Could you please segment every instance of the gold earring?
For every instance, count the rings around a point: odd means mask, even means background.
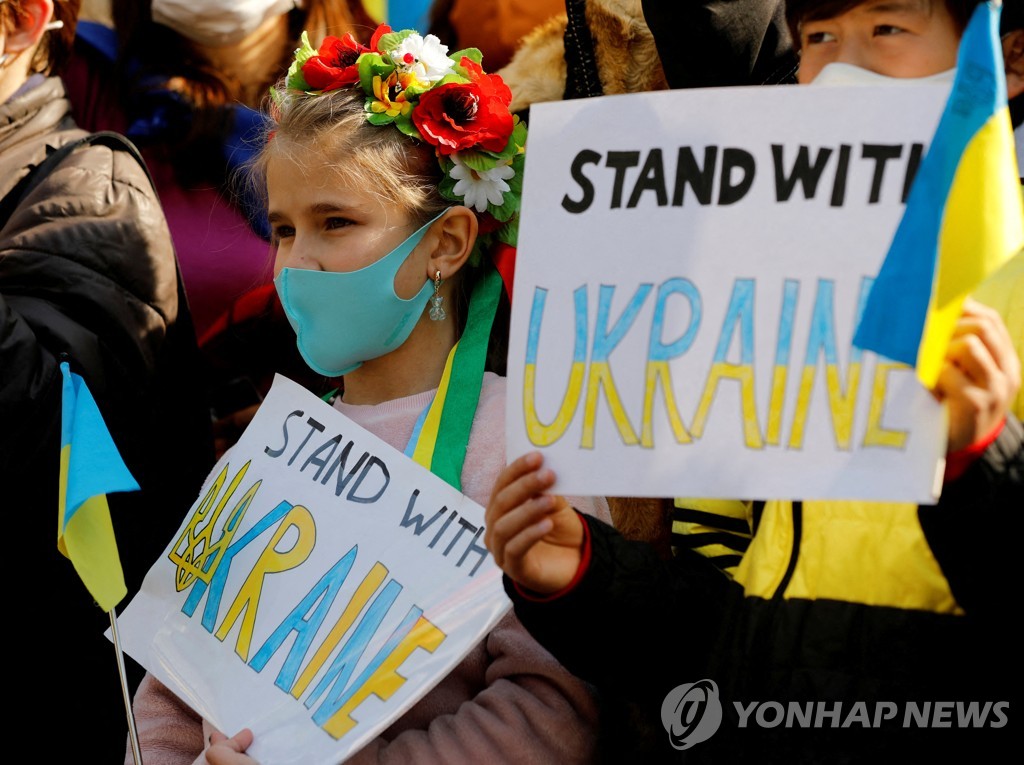
[[[446,317],[446,312],[443,307],[443,296],[439,295],[439,290],[442,283],[441,272],[436,270],[434,280],[434,293],[431,299],[431,307],[429,313],[430,319],[434,321],[443,321]]]

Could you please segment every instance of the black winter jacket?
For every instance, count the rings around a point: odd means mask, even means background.
[[[47,738],[48,755],[57,760],[123,761],[128,727],[114,652],[103,633],[110,625],[56,545],[62,378],[58,364],[63,353],[91,390],[127,466],[141,486],[140,492],[110,495],[109,503],[128,591],[125,606],[187,512],[214,460],[209,411],[201,397],[196,341],[167,226],[158,199],[144,169],[128,152],[97,145],[78,148],[26,195],[0,227],[0,505],[8,525],[8,545],[25,565],[8,583],[10,639],[18,642],[8,682],[20,692],[16,707],[61,735]],[[69,118],[70,105],[59,77],[31,81],[0,108],[0,199],[7,198],[16,185],[54,149],[85,134]],[[141,679],[141,669],[127,658],[131,687]]]
[[[526,597],[505,578],[505,587],[525,627],[569,669],[603,689],[610,698],[625,698],[638,704],[657,742],[642,761],[745,763],[946,762],[1013,743],[1015,686],[1020,663],[1015,614],[1015,551],[1024,511],[1024,428],[1012,414],[999,437],[962,476],[946,484],[936,506],[859,502],[757,502],[751,543],[732,579],[700,553],[682,547],[666,562],[646,543],[626,540],[611,527],[587,517],[592,557],[583,578],[569,593],[545,602]],[[684,750],[673,748],[663,724],[663,701],[675,687],[705,679],[715,681],[724,718],[715,735]]]

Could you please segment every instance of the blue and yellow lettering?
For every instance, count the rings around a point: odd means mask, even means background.
[[[548,425],[542,422],[536,410],[536,367],[541,325],[548,290],[539,287],[535,288],[528,333],[524,373],[523,404],[527,435],[532,444],[546,447],[561,438],[574,416],[580,399],[585,371],[587,336],[587,291],[585,286],[574,290],[575,320],[575,332],[573,360],[565,395],[554,419]]]
[[[741,384],[741,412],[746,448],[763,449],[763,440],[761,435],[756,406],[753,363],[754,333],[754,281],[750,279],[736,279],[718,342],[713,362],[692,425],[692,433],[698,439],[703,433],[719,382],[723,379],[735,379]],[[727,362],[727,357],[737,325],[740,331],[739,346],[740,364]]]
[[[700,326],[702,315],[701,294],[689,279],[673,278],[662,283],[658,289],[650,334],[640,443],[644,448],[654,447],[652,419],[655,395],[660,383],[664,395],[665,407],[677,443],[691,443],[691,437],[679,413],[672,384],[669,362],[685,353],[693,343]],[[681,295],[688,301],[690,317],[686,329],[677,339],[667,344],[663,342],[666,306],[669,296]]]
[[[583,448],[593,448],[598,394],[604,390],[612,417],[616,424],[624,444],[631,445],[638,443],[638,439],[620,399],[608,361],[610,354],[621,341],[633,324],[645,299],[654,286],[650,284],[640,284],[623,312],[609,331],[608,327],[611,301],[615,290],[614,286],[604,285],[600,287],[597,320],[594,333],[588,382],[584,410],[583,428],[581,442]]]
[[[348,576],[358,552],[358,546],[354,545],[329,571],[325,573],[302,600],[288,615],[263,644],[249,664],[255,671],[261,672],[269,660],[278,650],[288,635],[294,631],[296,635],[295,641],[278,674],[275,685],[286,691],[291,691],[299,666]]]

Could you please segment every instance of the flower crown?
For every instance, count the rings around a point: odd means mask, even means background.
[[[449,56],[447,47],[434,35],[423,37],[411,29],[394,32],[389,25],[379,25],[366,48],[349,35],[325,38],[318,51],[310,45],[306,31],[302,33],[301,44],[287,73],[286,88],[315,96],[342,88],[357,87],[364,91],[367,121],[376,126],[393,125],[404,134],[433,146],[444,175],[439,191],[444,198],[476,210],[481,223],[477,252],[493,240],[516,247],[527,129],[509,109],[512,93],[499,75],[485,73],[481,67],[482,53],[476,48],[463,49]]]

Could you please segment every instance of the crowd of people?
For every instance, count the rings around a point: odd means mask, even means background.
[[[1014,717],[994,728],[841,730],[738,726],[739,708],[724,704],[723,734],[692,748],[672,743],[662,706],[679,684],[713,677],[724,698],[845,704],[926,701],[1004,702],[1013,695],[1012,548],[1024,506],[1024,251],[966,302],[933,392],[948,417],[946,473],[935,505],[765,498],[760,501],[561,497],[541,454],[505,455],[505,369],[512,275],[531,103],[664,88],[808,85],[840,65],[888,82],[940,77],[956,69],[959,42],[979,0],[704,0],[687,4],[664,0],[435,0],[426,30],[391,30],[379,4],[353,0],[135,0],[0,0],[0,466],[14,523],[31,516],[28,575],[16,582],[12,659],[19,717],[46,731],[43,756],[134,762],[105,622],[53,541],[59,486],[61,361],[85,379],[140,490],[109,498],[130,599],[193,503],[216,458],[230,450],[280,371],[391,446],[410,455],[422,417],[436,407],[447,481],[486,510],[486,541],[514,607],[437,685],[348,761],[357,763],[844,762],[973,754],[1008,741]],[[130,658],[127,677],[143,761],[149,765],[248,765],[252,731],[220,731]],[[1000,26],[1006,91],[1020,159],[1024,138],[1024,0],[1003,0]],[[730,555],[727,569],[685,541],[671,519],[686,516]],[[442,406],[451,379],[467,409],[456,423]],[[377,56],[379,84],[359,75],[363,56]],[[479,51],[456,62],[447,54],[466,47]]]

